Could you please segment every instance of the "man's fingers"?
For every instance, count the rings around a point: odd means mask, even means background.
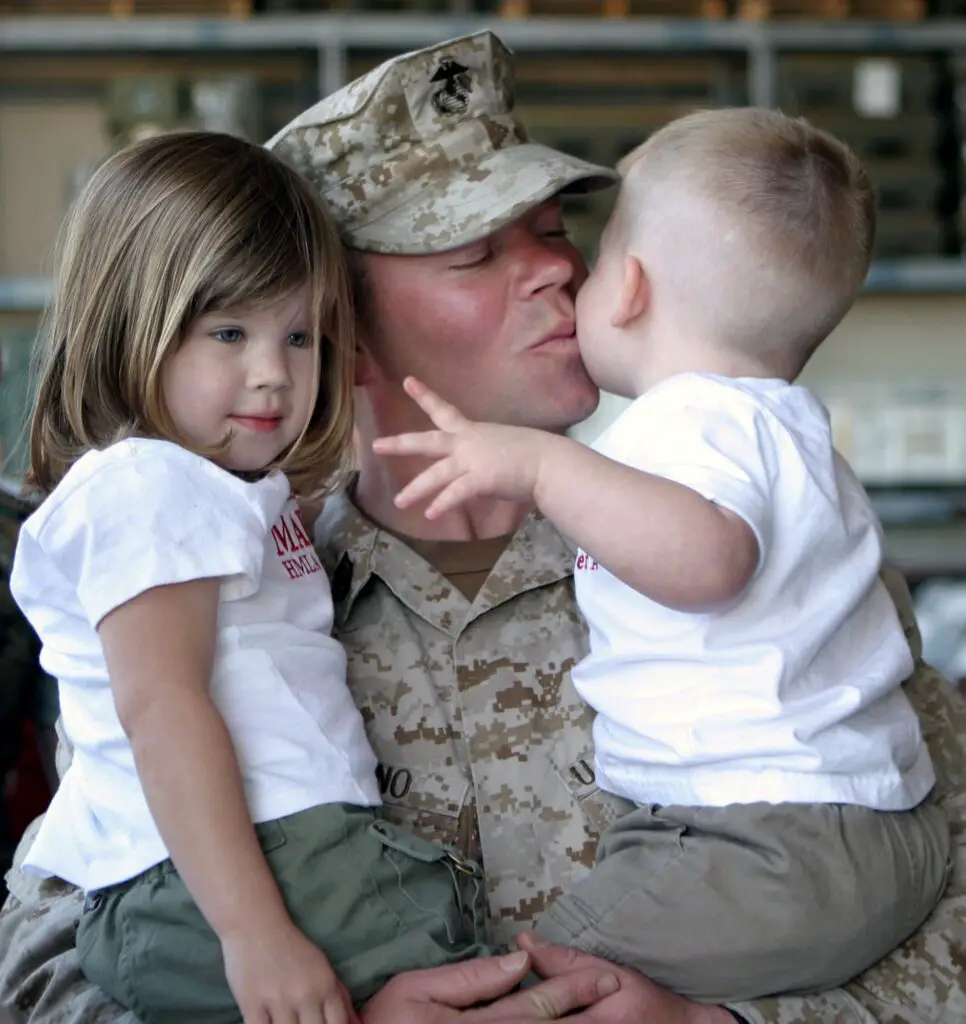
[[[347,995],[343,991],[341,989],[325,999],[321,1006],[317,1008],[318,1017],[303,1017],[300,1012],[299,1023],[317,1024],[358,1024],[358,1019],[353,1011]]]
[[[254,1004],[251,1006],[246,1005],[245,1007],[239,1006],[240,1011],[242,1012],[243,1024],[272,1024],[272,1018],[268,1007],[264,1005]]]
[[[440,430],[454,431],[466,421],[463,415],[452,405],[444,400],[424,384],[413,377],[407,377],[404,381],[404,388],[406,392],[419,406]]]
[[[327,1004],[319,1005],[313,1002],[307,1003],[299,1008],[297,1020],[299,1024],[341,1024],[344,1019],[333,1016],[330,1019]]]
[[[396,997],[428,1005],[462,1008],[497,999],[519,985],[529,970],[529,958],[525,953],[518,952],[501,957],[480,958],[402,974],[390,980],[382,991],[373,1000],[378,1000],[394,988]]]
[[[397,508],[407,508],[438,493],[450,484],[457,475],[458,471],[452,458],[444,458],[423,471],[397,494],[394,500]]]
[[[469,1011],[462,1019],[468,1024],[506,1024],[506,1022],[555,1021],[574,1012],[591,1006],[619,989],[620,983],[616,973],[594,966],[549,979],[500,1000],[490,1006]]]
[[[284,1005],[272,1005],[269,1010],[269,1018],[270,1024],[298,1024],[298,1015],[294,1008]]]
[[[423,431],[376,438],[373,442],[373,452],[379,455],[411,455],[415,454],[436,457],[442,457],[451,453],[453,445],[452,436],[442,431]]]
[[[608,962],[602,959],[568,947],[543,944],[531,933],[523,933],[517,936],[517,945],[531,955],[534,971],[544,977],[553,977],[593,967],[603,970]]]

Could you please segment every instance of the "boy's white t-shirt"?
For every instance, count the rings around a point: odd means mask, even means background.
[[[805,389],[780,380],[732,379],[702,374],[681,374],[666,380],[635,401],[593,445],[598,452],[619,462],[679,482],[744,519],[757,536],[761,558],[753,581],[729,607],[697,615],[656,604],[616,578],[582,551],[574,569],[577,599],[590,630],[590,654],[572,672],[577,691],[598,712],[594,727],[598,784],[639,803],[711,806],[757,802],[841,802],[885,810],[905,810],[918,804],[933,786],[934,774],[915,714],[899,686],[914,666],[894,605],[879,578],[882,556],[881,530],[866,493],[833,446],[827,410]]]
[[[23,866],[42,875],[53,874],[86,889],[101,888],[135,876],[169,856],[139,785],[130,744],[118,720],[97,626],[108,613],[153,587],[205,578],[222,577],[215,662],[210,692],[232,735],[253,822],[274,819],[332,801],[372,807],[380,802],[373,754],[346,684],[345,651],[330,635],[333,613],[328,582],[282,473],[249,483],[172,443],[155,440],[129,440],[83,456],[22,528],[11,578],[12,593],[42,640],[41,665],[58,680],[63,724],[75,754]],[[178,758],[178,737],[171,737],[171,758]]]

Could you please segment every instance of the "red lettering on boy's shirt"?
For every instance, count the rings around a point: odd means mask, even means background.
[[[599,568],[599,563],[589,555],[581,551],[577,556],[575,566],[576,570],[595,571]]]

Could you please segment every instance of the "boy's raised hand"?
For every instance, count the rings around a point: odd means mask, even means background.
[[[395,504],[400,508],[406,508],[423,501],[429,501],[424,515],[431,520],[476,497],[489,496],[520,502],[533,500],[541,465],[547,446],[553,442],[553,436],[534,429],[471,421],[415,378],[409,377],[404,382],[405,390],[427,415],[437,429],[379,438],[373,442],[373,450],[378,455],[427,457],[438,460],[417,476],[396,495]]]

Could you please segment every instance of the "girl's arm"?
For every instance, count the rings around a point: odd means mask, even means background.
[[[208,692],[214,659],[219,587],[218,579],[204,579],[150,589],[108,614],[98,625],[119,719],[131,743],[139,778],[155,822],[187,887],[214,931],[223,939],[235,929],[263,928],[288,923],[287,911],[258,844],[248,810],[233,744],[223,721]]]
[[[119,718],[131,743],[139,779],[158,828],[191,895],[221,942],[227,979],[246,1024],[271,1020],[333,1024],[358,1024],[349,996],[324,956],[294,925],[255,836],[231,737],[208,691],[215,655],[219,579],[205,579],[150,589],[104,616],[99,628]]]

